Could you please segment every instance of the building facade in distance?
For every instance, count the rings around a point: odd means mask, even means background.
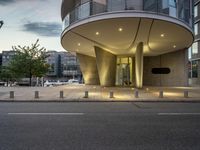
[[[63,80],[66,80],[74,78],[81,80],[82,76],[80,69],[78,59],[77,61],[76,55],[68,52],[49,51],[48,51],[47,52],[48,57],[46,58],[46,62],[48,63],[50,67],[49,68],[49,72],[48,70],[47,77],[50,79],[54,79],[63,78]]]
[[[16,52],[12,50],[8,50],[6,51],[2,51],[2,55],[1,53],[2,57],[2,66],[8,66],[8,65],[16,53]]]
[[[51,51],[47,51],[48,58],[47,56],[46,61],[49,65],[49,70],[46,75],[46,78],[49,79],[56,80],[60,78],[60,79],[67,80],[72,79],[74,78],[79,80],[80,82],[82,79],[82,74],[80,70],[79,63],[77,59],[76,54],[71,53],[64,51],[65,52]],[[12,50],[7,50],[9,51],[2,51],[2,54],[0,54],[0,65],[4,66],[4,67],[8,65],[12,59],[16,52]]]
[[[164,86],[188,86],[188,49],[192,44],[194,40],[193,31],[193,0],[62,0],[61,15],[63,22],[63,31],[61,37],[61,43],[64,48],[71,52],[76,52],[80,63],[80,67],[82,71],[85,84],[99,84],[102,86],[134,86],[140,89],[143,85]]]

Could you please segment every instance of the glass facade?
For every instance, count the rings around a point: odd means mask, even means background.
[[[193,0],[142,0],[92,0],[76,0],[75,2],[74,9],[66,15],[65,19],[63,20],[64,26],[62,27],[67,27],[72,23],[74,22],[88,17],[94,15],[101,13],[112,12],[116,11],[137,10],[142,10],[147,11],[158,14],[162,14],[181,19],[183,21],[189,25],[192,26],[192,11]]]
[[[192,61],[192,75],[191,73],[192,78],[198,78],[198,61]]]
[[[176,1],[174,0],[167,0],[169,1],[165,0],[144,0],[144,10],[149,11],[156,12],[169,15],[170,16],[177,17],[177,8]]]
[[[197,35],[198,35],[198,23],[194,24],[194,34]]]
[[[194,6],[194,17],[197,17],[198,15],[198,5]]]
[[[194,42],[192,46],[192,53],[193,55],[198,53],[198,42]]]

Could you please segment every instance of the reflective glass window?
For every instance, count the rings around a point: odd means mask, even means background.
[[[92,5],[92,14],[96,14],[106,12],[107,6],[107,1],[105,0],[93,0]]]
[[[198,33],[198,24],[197,22],[194,26],[194,34],[197,35]]]
[[[144,10],[149,11],[157,12],[157,9],[158,5],[157,0],[144,0],[144,5],[143,3],[144,7]]]
[[[192,61],[192,76],[193,78],[197,78],[198,76],[198,61]]]
[[[191,59],[192,55],[192,50],[191,46],[188,50],[188,58]]]
[[[126,3],[126,10],[142,10],[143,8],[143,1],[139,0],[133,0],[135,1],[131,0],[126,0],[125,3],[126,1],[125,5]]]
[[[66,26],[67,28],[70,24],[70,20],[69,16],[71,15],[67,14],[63,21],[63,30]]]
[[[169,0],[169,5],[172,6],[176,7],[176,0]]]
[[[197,4],[194,8],[194,17],[197,17],[198,15],[198,6]]]
[[[86,2],[88,3],[85,3],[80,6],[79,5],[78,12],[78,18],[81,19],[85,18],[89,16],[90,16],[90,2]]]
[[[188,0],[179,0],[178,3],[178,17],[188,23],[190,22],[190,17],[191,19],[190,14],[191,16],[190,11],[190,1]]]
[[[197,54],[198,52],[198,42],[194,42],[196,43],[193,43],[192,48],[192,54]]]
[[[173,7],[169,7],[169,16],[176,17],[177,17],[177,9]]]
[[[125,10],[125,0],[108,0],[108,11],[116,11]]]
[[[166,14],[169,14],[169,8],[168,1],[166,0],[158,0],[158,12]]]

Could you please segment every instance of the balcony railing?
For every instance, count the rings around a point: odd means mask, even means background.
[[[122,11],[128,11],[133,10],[138,11],[136,10],[147,12],[164,15],[170,16],[176,18],[177,18],[182,21],[189,26],[192,27],[192,18],[190,14],[190,9],[184,11],[184,8],[177,6],[178,4],[176,3],[172,4],[171,0],[169,0],[166,6],[165,6],[160,2],[165,2],[168,0],[155,0],[155,3],[151,4],[147,3],[148,1],[140,7],[136,6],[134,6],[134,0],[122,0],[114,2],[110,4],[101,4],[97,2],[93,1],[86,2],[74,8],[71,12],[66,15],[63,21],[63,29],[64,29],[74,22],[87,18],[93,15],[99,14],[107,12]],[[180,10],[177,9],[179,8]]]

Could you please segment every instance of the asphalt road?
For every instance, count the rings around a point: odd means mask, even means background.
[[[25,103],[18,102],[16,103],[0,103],[0,150],[200,150],[200,103],[121,103],[123,102],[115,103],[47,103],[33,103],[29,102]]]

